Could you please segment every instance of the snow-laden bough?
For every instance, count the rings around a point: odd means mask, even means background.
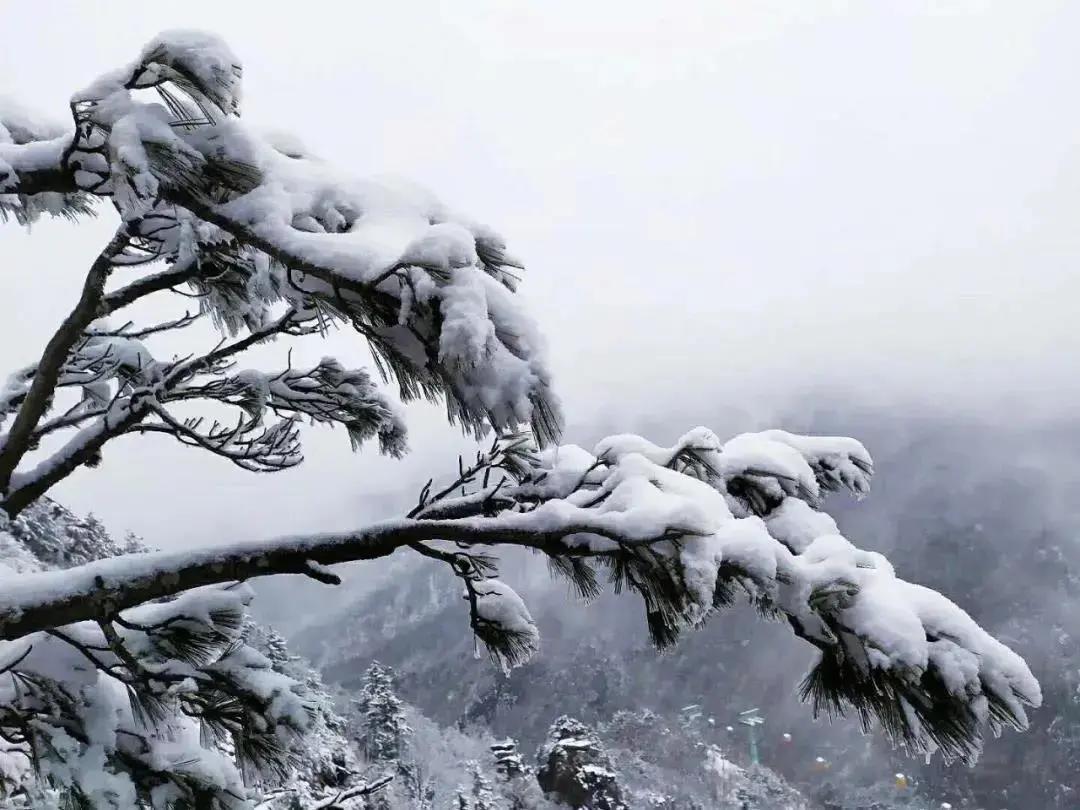
[[[1040,704],[1039,687],[1024,662],[943,595],[900,579],[884,556],[854,546],[821,507],[830,492],[868,493],[874,464],[856,440],[766,431],[721,440],[708,428],[693,429],[668,448],[634,435],[611,436],[590,450],[560,442],[562,421],[538,331],[515,294],[520,265],[496,233],[407,183],[353,179],[309,154],[295,138],[257,131],[241,121],[242,71],[237,57],[213,34],[173,30],[154,39],[132,60],[72,96],[69,125],[57,125],[0,98],[0,215],[28,224],[44,214],[76,219],[107,199],[120,217],[116,234],[89,268],[79,300],[36,361],[14,373],[0,391],[0,420],[11,420],[0,444],[0,506],[13,519],[76,469],[97,464],[108,441],[133,434],[163,434],[253,471],[276,472],[301,463],[300,420],[344,427],[354,448],[373,439],[390,456],[408,447],[397,404],[372,373],[334,360],[273,371],[236,368],[239,356],[258,343],[322,333],[345,322],[364,338],[384,381],[394,380],[399,398],[443,401],[450,419],[478,438],[494,431],[495,441],[439,488],[430,481],[407,516],[356,530],[108,559],[69,569],[4,577],[0,596],[0,731],[42,771],[93,807],[169,806],[180,800],[248,808],[254,776],[220,755],[226,746],[264,772],[287,759],[290,737],[305,733],[305,712],[295,683],[275,672],[239,638],[248,578],[288,572],[336,583],[333,565],[411,551],[447,564],[463,584],[472,630],[502,667],[515,666],[539,650],[540,638],[524,601],[498,575],[497,546],[532,548],[586,597],[598,594],[603,579],[642,598],[651,639],[665,647],[744,593],[767,617],[782,619],[821,653],[801,690],[819,712],[853,711],[917,750],[974,761],[988,732],[1027,725],[1026,709]],[[211,350],[165,359],[153,351],[154,335],[182,330],[202,317],[213,322],[223,337]],[[167,291],[198,299],[198,311],[145,327],[115,318],[131,304]],[[236,421],[183,415],[191,402],[230,412]],[[61,434],[70,438],[31,466],[23,463],[31,451]]]

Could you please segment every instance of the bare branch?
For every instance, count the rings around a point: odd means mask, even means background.
[[[352,799],[370,795],[380,791],[388,785],[393,779],[393,774],[387,774],[372,781],[341,790],[330,796],[322,799],[311,806],[311,810],[343,810]]]
[[[112,330],[85,330],[84,334],[89,337],[121,337],[137,339],[167,331],[182,329],[196,322],[202,317],[202,313],[185,313],[182,317],[139,329],[132,328],[133,324],[130,320],[122,327]]]
[[[172,386],[201,372],[211,369],[216,365],[229,358],[246,350],[252,346],[276,335],[287,332],[296,324],[297,313],[295,309],[289,309],[285,314],[261,330],[254,331],[245,337],[227,345],[222,344],[207,354],[184,363],[172,371],[167,376],[167,385]]]
[[[104,296],[101,311],[102,315],[110,314],[152,293],[167,290],[192,280],[198,276],[200,271],[194,259],[177,263],[168,269],[139,279]]]
[[[67,413],[43,423],[34,433],[35,441],[55,431],[76,426],[90,419],[104,415],[108,409],[100,408],[90,411],[80,410]]]

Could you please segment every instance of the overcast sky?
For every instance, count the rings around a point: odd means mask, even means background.
[[[1007,401],[1022,411],[1073,407],[1078,389],[1080,267],[1080,114],[1073,85],[1080,72],[1080,3],[1071,2],[585,2],[225,3],[50,2],[0,4],[0,90],[59,118],[74,90],[135,56],[143,42],[165,27],[202,27],[224,35],[245,63],[245,118],[263,126],[294,131],[315,152],[353,174],[401,173],[430,187],[452,205],[499,229],[529,268],[522,292],[548,335],[552,365],[572,423],[630,425],[703,403],[784,410],[802,390],[843,392],[855,399],[986,412]],[[345,436],[309,431],[306,468],[276,476],[254,476],[159,439],[129,439],[108,447],[103,467],[75,475],[55,491],[63,502],[166,546],[349,525],[362,511],[399,509],[391,495],[454,463],[447,451],[463,443],[428,409],[413,409],[413,457],[402,463],[349,454]],[[114,226],[109,215],[86,227],[42,222],[27,236],[10,223],[0,230],[6,313],[0,359],[6,369],[30,362],[75,298],[85,269]],[[354,335],[338,335],[329,344],[306,347],[302,357],[334,352],[347,362],[364,356]]]

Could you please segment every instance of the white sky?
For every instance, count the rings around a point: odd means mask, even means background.
[[[529,267],[523,292],[549,337],[551,360],[572,423],[632,424],[702,402],[781,408],[804,389],[850,391],[855,397],[984,410],[1008,401],[1021,410],[1073,406],[1078,392],[1080,261],[1080,114],[1073,85],[1080,72],[1080,3],[1058,2],[569,2],[342,2],[0,2],[0,91],[62,118],[69,95],[96,75],[131,59],[145,40],[165,27],[202,27],[223,34],[245,63],[245,118],[298,134],[312,150],[353,174],[402,173],[432,188],[451,204],[499,228]],[[254,476],[160,439],[131,439],[108,446],[103,467],[70,478],[55,495],[78,511],[94,510],[115,530],[134,529],[154,544],[173,545],[349,525],[365,510],[399,508],[388,496],[454,462],[445,452],[462,443],[429,409],[415,409],[412,458],[398,463],[349,454],[345,436],[308,432],[306,467],[276,476]],[[0,263],[9,320],[0,331],[0,369],[28,363],[75,298],[82,274],[113,226],[107,217],[85,228],[43,222],[28,236],[10,224],[0,230]],[[363,357],[356,337],[345,335],[303,351],[313,359],[330,350],[349,362]]]

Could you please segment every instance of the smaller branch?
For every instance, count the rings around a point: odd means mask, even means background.
[[[199,447],[231,461],[242,469],[258,472],[270,472],[291,468],[303,461],[299,451],[299,439],[295,426],[288,422],[278,423],[255,434],[258,422],[242,417],[235,428],[225,428],[215,421],[206,435],[198,432],[202,417],[180,422],[157,402],[148,402],[146,407],[162,420],[164,429],[157,432],[169,432],[182,443]],[[152,426],[132,427],[132,432],[159,430]]]
[[[382,789],[393,780],[393,775],[389,774],[368,783],[345,789],[330,797],[324,798],[311,806],[310,810],[343,810],[345,802],[358,797],[370,795]]]
[[[76,426],[90,419],[102,416],[107,412],[107,408],[101,408],[90,411],[71,412],[48,421],[41,425],[34,433],[35,441],[55,431]]]
[[[653,536],[619,535],[602,516],[575,509],[572,516],[556,520],[547,515],[508,513],[495,518],[473,518],[447,521],[393,520],[354,532],[285,538],[206,549],[119,556],[62,571],[28,575],[8,583],[0,593],[0,638],[11,639],[39,630],[91,619],[111,619],[118,611],[193,588],[275,574],[310,574],[310,561],[326,566],[384,557],[413,544],[441,540],[471,545],[508,545],[535,549],[556,556],[610,557],[632,549],[693,534],[686,528],[675,526]],[[589,535],[607,538],[613,547],[567,543],[565,539],[573,535]]]
[[[147,408],[138,406],[133,395],[124,405],[117,407],[110,406],[102,416],[84,427],[59,450],[25,473],[19,473],[10,479],[10,487],[2,503],[3,508],[12,519],[55,484],[66,477],[77,468],[99,457],[100,450],[107,441],[128,431],[130,427],[145,418]]]
[[[26,650],[13,661],[3,667],[0,671],[0,675],[5,674],[13,670],[24,660],[29,656],[33,649],[33,644],[28,645]]]
[[[100,620],[98,624],[112,652],[127,668],[132,677],[145,682],[149,680],[148,675],[143,668],[127,648],[110,620]]]
[[[45,631],[49,635],[55,637],[73,648],[91,662],[95,668],[112,676],[126,683],[131,683],[132,680],[116,670],[116,665],[106,663],[97,657],[93,652],[110,652],[107,648],[92,647],[84,644],[57,629],[53,628]]]
[[[328,568],[313,560],[306,560],[303,573],[310,577],[324,584],[335,585],[341,585],[341,578]]]
[[[222,361],[249,348],[255,344],[288,330],[292,325],[297,313],[296,309],[289,309],[284,315],[263,329],[253,332],[244,338],[228,345],[219,344],[216,348],[207,354],[189,361],[177,367],[167,375],[166,384],[169,388],[203,371],[213,368]]]
[[[199,277],[200,270],[194,260],[187,260],[173,265],[170,269],[151,275],[143,277],[125,286],[105,295],[102,301],[102,315],[107,315],[131,304],[152,293],[163,291]]]
[[[186,328],[203,317],[203,313],[190,314],[186,312],[182,317],[137,330],[131,329],[133,322],[129,321],[123,326],[114,330],[85,330],[84,334],[89,337],[122,337],[136,339],[167,331]]]
[[[51,338],[41,356],[31,384],[0,450],[0,492],[7,492],[16,468],[31,446],[34,430],[49,406],[63,367],[70,351],[81,338],[83,330],[99,315],[106,281],[111,271],[113,258],[126,246],[128,239],[127,229],[123,225],[94,261],[85,279],[80,299]]]

